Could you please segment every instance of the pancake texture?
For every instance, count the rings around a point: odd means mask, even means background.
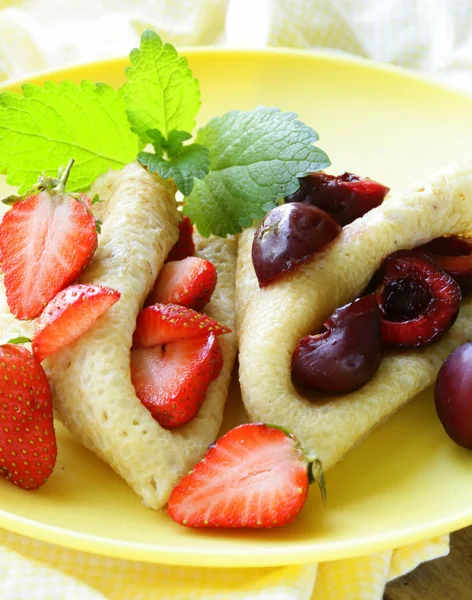
[[[57,416],[82,443],[110,465],[141,497],[146,506],[157,509],[165,504],[173,487],[204,455],[208,446],[216,439],[221,422],[236,351],[236,337],[234,333],[219,337],[224,357],[224,366],[219,376],[209,387],[205,401],[196,418],[187,425],[171,431],[161,427],[137,398],[130,378],[130,349],[137,316],[169,251],[177,239],[179,215],[174,198],[175,185],[149,173],[134,162],[118,172],[112,171],[98,179],[92,190],[92,195],[98,193],[102,202],[93,206],[94,213],[103,222],[97,252],[81,278],[81,282],[108,286],[121,291],[121,298],[95,325],[76,341],[44,361],[51,387]],[[204,239],[196,234],[197,254],[213,261],[218,274],[217,288],[205,312],[234,330],[236,246],[236,241],[213,238]],[[9,312],[3,290],[0,296],[0,323],[3,341],[14,335],[31,335],[35,324],[17,321]]]
[[[340,396],[330,396],[313,393],[311,397],[302,396],[291,381],[291,356],[300,338],[308,334],[319,332],[324,322],[335,310],[359,296],[385,258],[399,249],[411,249],[441,235],[462,233],[472,228],[472,159],[465,159],[386,199],[382,205],[344,228],[340,236],[325,249],[284,277],[263,289],[259,287],[252,263],[251,252],[254,228],[246,230],[240,237],[237,276],[237,298],[240,380],[244,403],[251,420],[276,424],[292,430],[305,448],[319,454],[325,469],[330,468],[373,429],[421,391],[434,382],[441,364],[454,348],[472,338],[472,299],[464,300],[456,324],[441,340],[421,349],[390,352],[385,356],[378,372],[370,382],[358,391]]]

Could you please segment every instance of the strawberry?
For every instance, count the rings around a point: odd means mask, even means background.
[[[217,336],[232,332],[231,330],[205,315],[188,308],[173,304],[154,304],[141,311],[137,318],[136,329],[134,333],[133,342],[134,347],[145,348],[168,343],[212,333]]]
[[[51,474],[55,465],[57,454],[57,448],[53,422],[53,409],[49,385],[44,371],[39,363],[25,347],[12,344],[5,344],[0,347],[1,390],[0,395],[0,475],[14,484],[26,490],[37,489],[45,483]]]
[[[146,349],[132,349],[131,354],[131,377],[138,397],[162,427],[171,428],[185,424],[194,418],[203,402],[210,382],[218,376],[223,364],[222,352],[215,336],[211,335],[192,338]]]
[[[52,298],[65,287],[77,279],[89,263],[97,247],[97,235],[95,219],[83,199],[83,194],[76,196],[64,193],[65,182],[71,166],[71,163],[59,180],[43,177],[34,189],[34,193],[29,193],[24,197],[10,197],[8,201],[14,205],[5,215],[0,225],[0,251],[8,304],[13,315],[20,319],[32,319],[37,317]]]
[[[58,293],[48,305],[37,320],[35,333],[31,343],[36,358],[40,362],[58,350],[69,344],[90,328],[99,317],[118,301],[121,294],[117,291],[103,286],[93,285],[76,284],[68,287]]]
[[[196,257],[189,257],[179,261],[172,261],[164,264],[156,281],[154,288],[148,298],[147,305],[159,303],[167,304],[172,303],[202,311],[204,306],[208,303],[215,289],[217,281],[216,269],[212,263],[204,259]]]
[[[281,429],[260,423],[241,425],[231,430],[210,447],[202,461],[173,489],[168,504],[168,512],[171,518],[178,523],[191,527],[264,528],[280,526],[290,523],[301,510],[307,498],[309,483],[309,463],[294,437]]]
[[[178,225],[179,231],[179,238],[167,256],[166,262],[173,261],[177,261],[194,255],[195,251],[195,247],[192,235],[193,233],[193,227],[190,219],[186,216],[184,216]]]

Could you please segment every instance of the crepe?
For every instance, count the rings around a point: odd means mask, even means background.
[[[219,376],[209,387],[205,401],[198,414],[189,424],[171,431],[161,427],[137,398],[130,377],[130,349],[137,316],[169,251],[177,239],[179,215],[174,198],[175,187],[172,183],[150,174],[137,164],[132,164],[118,172],[111,172],[101,177],[93,187],[92,194],[98,193],[103,202],[93,207],[97,217],[103,221],[97,252],[79,282],[109,286],[121,292],[121,298],[95,325],[75,342],[53,355],[44,363],[51,386],[55,409],[60,420],[85,445],[111,466],[141,497],[146,506],[157,509],[165,504],[174,485],[193,467],[216,437],[220,426],[236,351],[235,333],[219,337],[224,359],[224,366]],[[204,312],[234,330],[236,242],[230,239],[204,239],[196,234],[197,254],[214,262],[218,276],[218,285]],[[15,334],[31,334],[32,324],[17,321],[8,313],[6,309],[0,318]]]
[[[465,159],[386,199],[382,205],[344,228],[340,236],[324,251],[320,252],[289,274],[263,289],[259,287],[252,263],[251,252],[254,229],[248,229],[240,237],[237,276],[237,301],[240,379],[243,400],[250,419],[285,426],[297,436],[304,447],[320,456],[325,469],[330,468],[377,425],[382,422],[418,393],[434,382],[442,362],[455,347],[472,338],[472,300],[464,300],[457,323],[442,340],[421,349],[392,352],[385,357],[378,372],[369,383],[356,392],[339,396],[312,395],[308,398],[301,395],[291,381],[291,356],[300,338],[308,334],[319,332],[324,322],[335,310],[359,296],[385,258],[399,249],[411,249],[441,235],[462,233],[472,227],[472,159]]]

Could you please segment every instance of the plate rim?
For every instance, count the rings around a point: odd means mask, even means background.
[[[430,523],[402,530],[400,547],[396,544],[399,534],[394,530],[387,535],[377,536],[367,536],[348,541],[342,539],[313,547],[313,542],[297,542],[296,547],[282,557],[277,546],[257,553],[257,559],[252,554],[250,564],[241,564],[237,560],[248,555],[246,547],[237,550],[217,549],[198,549],[181,546],[177,548],[157,543],[149,544],[130,542],[75,532],[52,525],[45,525],[23,517],[13,516],[0,509],[0,526],[9,531],[42,542],[76,551],[112,558],[175,566],[223,568],[257,568],[302,565],[343,560],[365,556],[390,549],[394,549],[445,535],[472,524],[472,510],[452,519],[439,519],[436,523],[432,535]]]
[[[353,558],[393,548],[401,540],[401,547],[433,537],[443,535],[472,524],[472,509],[458,514],[401,530],[401,537],[395,529],[388,534],[366,536],[352,540],[339,540],[321,544],[315,541],[299,542],[283,558],[277,545],[251,557],[250,564],[240,564],[238,560],[248,553],[244,548],[230,550],[186,547],[182,544],[178,547],[155,543],[151,544],[124,541],[87,534],[47,524],[9,513],[0,507],[0,528],[43,542],[82,552],[115,558],[140,561],[148,563],[196,567],[208,566],[207,561],[211,560],[211,568],[271,567],[307,564]],[[218,55],[224,57],[248,57],[252,56],[267,57],[279,56],[310,61],[324,60],[336,64],[363,66],[374,71],[391,74],[414,81],[421,82],[436,89],[449,92],[472,101],[472,92],[441,81],[428,74],[418,73],[402,67],[328,49],[309,50],[305,49],[279,48],[252,49],[242,48],[222,48],[214,46],[179,46],[177,50],[188,58]],[[104,69],[108,66],[123,67],[129,62],[128,55],[103,60],[79,62],[72,65],[46,69],[15,78],[0,82],[0,92],[11,90],[25,84],[43,81],[52,76],[56,79],[62,76],[66,79],[78,74],[85,69]]]

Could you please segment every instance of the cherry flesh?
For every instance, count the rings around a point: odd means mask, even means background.
[[[453,441],[459,445],[472,450],[472,343],[466,343],[452,352],[440,369],[437,379],[434,393],[436,409],[440,420],[446,432]]]
[[[437,238],[426,244],[418,248],[418,251],[424,251],[440,267],[454,278],[459,284],[464,294],[472,290],[472,238],[461,236],[451,235]]]
[[[349,393],[365,385],[375,374],[380,366],[382,355],[382,343],[380,329],[381,314],[374,294],[358,299],[335,311],[325,324],[326,332],[316,335],[310,335],[301,339],[294,352],[292,359],[292,373],[295,380],[299,383],[319,391],[331,394]]]
[[[432,342],[449,330],[458,315],[461,293],[459,286],[453,278],[439,267],[427,256],[418,252],[401,250],[386,259],[379,274],[375,275],[381,281],[376,293],[382,314],[381,325],[382,339],[385,344],[406,347],[417,347]]]
[[[381,204],[389,190],[389,188],[375,181],[346,172],[338,176],[329,175],[323,172],[315,172],[299,179],[300,187],[295,193],[285,198],[285,202],[301,202],[317,206],[330,214],[343,226],[350,223]]]
[[[280,276],[291,271],[298,265],[320,250],[337,237],[341,231],[341,227],[325,212],[316,207],[307,204],[297,203],[279,205],[267,214],[255,232],[252,248],[252,259],[255,271],[260,287],[264,287]]]

